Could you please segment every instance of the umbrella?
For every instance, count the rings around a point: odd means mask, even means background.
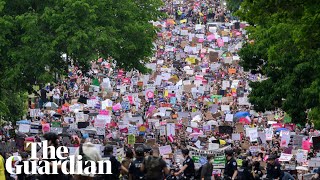
[[[46,102],[48,103],[44,104],[44,107],[48,109],[58,109],[59,106],[55,103],[53,102]]]
[[[239,119],[239,123],[246,124],[250,124],[250,121],[246,118],[243,117]]]
[[[250,116],[249,112],[237,112],[234,117],[236,118],[247,117],[245,116]]]
[[[21,120],[16,122],[17,126],[19,124],[31,124],[30,121],[26,120]]]

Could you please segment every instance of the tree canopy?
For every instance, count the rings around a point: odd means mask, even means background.
[[[315,122],[320,122],[320,73],[319,69],[320,65],[320,34],[319,30],[320,26],[320,4],[310,0],[301,1],[297,0],[282,1],[280,0],[244,0],[236,14],[243,20],[247,21],[251,25],[248,29],[248,39],[254,43],[248,43],[241,49],[240,54],[244,68],[253,72],[259,72],[268,78],[260,82],[252,82],[250,85],[253,90],[248,99],[254,104],[254,108],[259,111],[272,110],[276,108],[281,108],[290,115],[294,123],[301,123],[306,121],[307,113],[311,109],[310,116]]]
[[[142,72],[147,72],[147,68],[144,65],[149,59],[153,52],[153,42],[156,37],[157,28],[152,25],[150,21],[159,19],[164,16],[158,9],[163,5],[161,0],[84,0],[49,0],[45,1],[37,0],[23,0],[19,1],[5,0],[0,0],[0,77],[0,111],[4,117],[11,116],[14,112],[9,109],[7,99],[13,100],[18,97],[26,91],[32,91],[32,85],[53,81],[54,73],[65,74],[68,67],[69,60],[72,59],[76,65],[86,70],[90,61],[102,57],[112,57],[119,68],[130,69],[136,69]],[[68,59],[64,61],[63,54],[67,55]],[[19,102],[13,102],[18,109]]]

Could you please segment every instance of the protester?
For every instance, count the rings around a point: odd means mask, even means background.
[[[82,143],[75,153],[76,156],[75,161],[78,162],[78,155],[81,155],[82,157],[82,167],[83,169],[86,167],[90,166],[90,164],[85,165],[85,161],[90,161],[97,162],[101,160],[102,159],[99,152],[96,148],[94,144],[91,143],[89,138],[87,134],[84,134],[83,137],[84,142]],[[75,179],[80,180],[90,180],[94,179],[94,174],[89,174],[89,175],[77,172],[76,171]],[[77,162],[76,164],[76,168],[77,170],[79,165]]]
[[[27,152],[30,156],[30,151],[25,146],[25,142],[39,142],[43,137],[49,140],[49,145],[57,146],[62,145],[69,147],[69,155],[78,154],[81,146],[84,153],[94,153],[112,161],[112,174],[104,177],[78,176],[85,179],[116,179],[123,178],[142,179],[165,177],[169,166],[177,177],[196,178],[200,168],[208,175],[211,167],[207,159],[213,156],[212,171],[216,178],[234,179],[238,177],[238,169],[252,169],[255,179],[287,177],[285,171],[289,172],[296,176],[298,167],[303,169],[301,176],[320,166],[318,162],[319,152],[319,131],[309,122],[302,126],[290,123],[291,118],[280,109],[263,112],[256,112],[248,100],[251,91],[250,82],[262,81],[266,78],[255,71],[247,72],[240,66],[239,50],[245,43],[255,43],[248,40],[246,29],[247,23],[238,21],[229,21],[233,18],[224,7],[223,1],[213,0],[198,0],[196,1],[166,1],[160,11],[167,13],[167,17],[150,23],[158,27],[157,39],[153,42],[155,53],[145,65],[151,72],[145,75],[135,70],[125,70],[117,67],[112,57],[103,57],[90,61],[89,71],[85,72],[76,64],[70,63],[67,76],[40,87],[39,97],[30,97],[28,115],[16,123],[6,122],[1,128],[1,146],[8,157],[14,153]],[[63,179],[67,177],[59,175],[44,175],[39,178]],[[144,171],[137,171],[142,161]],[[135,152],[136,159],[132,160],[131,150]],[[144,158],[139,147],[144,146]],[[149,165],[148,160],[155,161],[155,165]],[[248,167],[242,163],[248,160]],[[96,149],[88,152],[85,148]],[[49,139],[47,133],[52,134]],[[277,162],[271,159],[278,158]],[[266,176],[262,173],[267,170]]]
[[[166,162],[160,157],[159,156],[159,151],[156,149],[154,149],[152,155],[145,159],[141,167],[141,171],[144,172],[145,172],[145,178],[149,180],[154,180],[163,179],[169,174],[169,170],[166,165]]]
[[[131,161],[132,163],[133,155],[133,151],[131,149],[127,149],[126,153],[126,157],[124,159],[121,164],[121,169],[120,173],[122,177],[123,180],[128,180],[129,178],[129,168]]]
[[[117,180],[118,180],[120,175],[121,163],[117,160],[115,156],[113,156],[113,146],[109,145],[107,145],[104,150],[104,155],[103,159],[108,160],[111,162],[111,170],[112,174],[106,174],[102,176],[102,179]],[[105,167],[104,169],[106,169]]]
[[[201,175],[201,180],[215,180],[213,173],[212,175],[213,169],[213,160],[214,160],[212,155],[208,155],[207,158],[207,162],[206,164],[202,166]]]

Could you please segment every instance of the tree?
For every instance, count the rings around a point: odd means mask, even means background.
[[[243,0],[226,0],[226,5],[229,10],[233,13],[237,11],[238,10],[239,10],[241,3]]]
[[[18,1],[4,0],[0,0],[0,59],[1,77],[5,77],[0,79],[0,102],[4,102],[0,106],[0,112],[11,112],[2,94],[8,94],[17,97],[27,91],[33,92],[33,85],[39,85],[53,81],[55,73],[66,74],[66,70],[71,60],[78,66],[84,70],[88,69],[90,61],[102,57],[112,57],[119,68],[130,69],[136,69],[144,73],[149,71],[144,65],[148,61],[153,53],[153,42],[156,37],[157,28],[148,21],[157,20],[165,15],[158,10],[162,5],[162,0],[98,0],[50,0],[46,1],[34,0],[24,0]],[[63,54],[66,54],[68,58],[64,61]]]
[[[260,82],[253,82],[250,84],[253,89],[249,99],[257,110],[273,110],[280,107],[290,115],[294,123],[301,123],[305,121],[307,116],[307,110],[311,110],[312,119],[319,122],[320,116],[315,116],[320,108],[320,73],[319,69],[320,63],[320,40],[319,25],[320,15],[320,4],[310,0],[301,1],[297,0],[284,1],[272,0],[268,1],[262,0],[244,0],[236,14],[253,26],[248,27],[249,39],[254,43],[248,43],[240,50],[241,62],[245,69],[255,72],[261,72],[268,79]]]

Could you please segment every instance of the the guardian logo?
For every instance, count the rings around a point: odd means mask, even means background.
[[[11,174],[20,174],[23,172],[26,174],[38,174],[42,175],[47,174],[58,174],[58,169],[61,169],[62,173],[67,174],[89,175],[90,174],[112,174],[111,169],[111,164],[110,160],[102,160],[97,162],[88,160],[83,163],[81,155],[78,155],[77,162],[75,155],[71,155],[67,157],[65,157],[62,155],[68,153],[68,148],[64,146],[59,146],[61,147],[56,148],[52,146],[48,146],[48,141],[44,141],[41,143],[27,143],[27,147],[31,145],[31,157],[29,161],[23,161],[23,165],[15,165],[15,171],[13,171],[12,162],[14,159],[18,159],[19,162],[23,159],[19,156],[13,156],[9,157],[6,161],[6,167],[7,171]],[[37,157],[37,146],[42,147],[43,149],[43,155],[40,161]],[[84,163],[85,167],[82,167]]]

